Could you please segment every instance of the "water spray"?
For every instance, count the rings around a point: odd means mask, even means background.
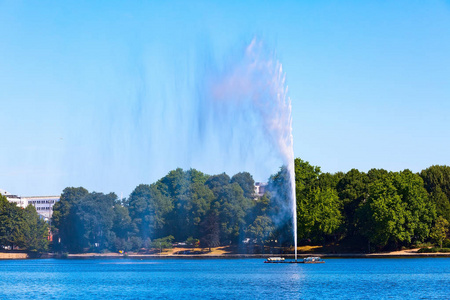
[[[237,128],[237,132],[243,127],[250,127],[250,132],[260,132],[271,149],[271,156],[275,155],[287,168],[289,175],[289,207],[285,207],[285,212],[292,212],[292,217],[294,236],[295,258],[297,262],[297,225],[294,160],[292,126],[291,101],[287,94],[288,90],[285,80],[285,75],[282,69],[282,65],[276,60],[273,54],[266,49],[261,41],[255,39],[246,47],[243,56],[229,64],[222,70],[213,75],[209,81],[206,105],[216,114],[213,123],[220,123],[220,126],[229,125],[232,129],[236,124],[236,115],[243,115],[247,122],[240,123],[241,127]],[[218,117],[221,122],[217,122]]]

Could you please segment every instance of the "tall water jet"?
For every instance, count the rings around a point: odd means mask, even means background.
[[[297,260],[297,226],[294,160],[292,126],[291,101],[287,94],[288,90],[281,64],[276,59],[273,53],[267,50],[261,42],[254,38],[246,48],[243,55],[235,55],[231,61],[222,69],[208,72],[206,87],[207,93],[200,104],[206,113],[201,113],[200,127],[216,126],[220,132],[224,133],[222,128],[227,126],[232,132],[237,126],[237,130],[246,130],[251,133],[260,131],[263,136],[267,146],[271,148],[268,156],[277,157],[287,168],[289,175],[288,191],[290,206],[284,209],[292,213],[293,230],[294,234],[295,260]],[[254,149],[259,145],[252,145]]]

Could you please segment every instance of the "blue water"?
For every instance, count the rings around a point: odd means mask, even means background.
[[[0,299],[369,299],[450,299],[450,258],[411,258],[407,259],[327,259],[325,264],[304,265],[300,264],[264,264],[262,259],[172,259],[150,260],[116,259],[66,260],[45,259],[39,260],[0,261]]]

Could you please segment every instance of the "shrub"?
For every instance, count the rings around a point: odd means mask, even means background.
[[[450,248],[450,239],[445,239],[443,242],[443,248]]]
[[[422,248],[418,250],[418,253],[450,253],[450,248],[444,248],[434,247],[432,248]]]

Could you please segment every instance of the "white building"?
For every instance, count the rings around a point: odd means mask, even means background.
[[[25,208],[30,204],[36,208],[37,213],[45,219],[51,219],[53,211],[53,205],[60,200],[60,196],[34,196],[22,197],[15,195],[13,195],[5,191],[0,189],[0,193],[7,198],[8,202],[15,203],[19,207]]]
[[[23,197],[21,198],[28,202],[26,203],[33,205],[36,209],[37,213],[43,216],[44,218],[51,219],[53,211],[53,205],[60,200],[60,196],[31,196],[29,197]]]
[[[256,182],[255,181],[254,192],[254,200],[257,200],[261,198],[267,190],[268,183]]]

